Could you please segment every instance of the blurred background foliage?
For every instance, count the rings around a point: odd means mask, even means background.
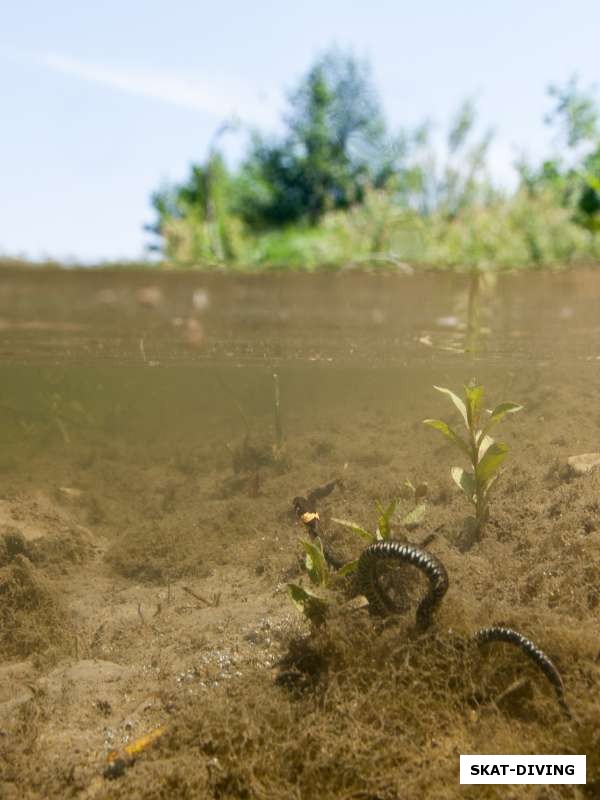
[[[186,182],[161,188],[151,197],[156,220],[146,228],[154,237],[153,249],[161,254],[167,266],[255,269],[273,267],[304,269],[377,266],[395,269],[420,264],[438,268],[528,268],[600,259],[600,134],[597,104],[592,90],[582,88],[574,76],[563,86],[548,87],[550,109],[545,121],[555,134],[555,155],[538,165],[523,158],[516,163],[517,183],[510,191],[495,184],[487,162],[493,131],[479,131],[474,103],[466,100],[442,135],[430,122],[390,133],[367,63],[335,49],[317,59],[289,96],[282,134],[278,137],[251,130],[248,151],[239,166],[230,170],[218,151],[222,136],[240,126],[226,121],[215,133],[204,163],[192,164]]]

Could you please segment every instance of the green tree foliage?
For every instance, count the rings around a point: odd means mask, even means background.
[[[595,100],[589,91],[581,90],[576,76],[572,76],[565,86],[551,85],[548,89],[549,96],[555,100],[555,107],[545,116],[546,123],[551,126],[557,126],[563,139],[569,148],[575,148],[582,143],[593,142],[598,139],[598,112]]]
[[[396,177],[401,196],[406,202],[425,216],[438,212],[452,221],[462,210],[478,204],[486,204],[495,196],[485,167],[493,133],[489,130],[482,135],[477,134],[477,118],[475,106],[472,100],[466,100],[461,105],[451,122],[444,141],[435,141],[432,124],[426,124],[417,129],[410,143],[410,166]]]
[[[204,165],[192,165],[188,179],[181,184],[171,187],[167,186],[152,195],[151,202],[158,220],[152,225],[146,227],[149,232],[162,237],[166,243],[166,255],[182,264],[206,261],[221,262],[234,260],[238,254],[241,226],[232,214],[235,198],[236,178],[229,173],[220,154],[213,152]]]
[[[556,132],[560,154],[543,162],[540,167],[533,168],[523,163],[519,167],[523,183],[532,195],[549,189],[554,191],[558,203],[572,210],[574,221],[590,231],[600,231],[600,125],[597,101],[592,91],[581,89],[577,78],[573,76],[564,86],[551,85],[547,92],[554,102],[554,106],[545,118],[546,123]]]
[[[382,111],[366,65],[347,55],[334,51],[319,58],[289,97],[290,108],[285,120],[286,132],[280,140],[271,140],[255,133],[251,151],[240,176],[239,212],[245,221],[253,228],[265,228],[303,221],[314,224],[329,210],[344,208],[362,202],[367,186],[382,187],[397,168],[398,149],[388,140]]]
[[[600,127],[598,106],[591,90],[582,89],[576,78],[548,90],[553,105],[545,121],[556,132],[557,154],[538,165],[523,161],[518,167],[521,182],[513,193],[496,189],[486,168],[493,133],[480,130],[473,101],[463,102],[445,132],[428,123],[390,135],[366,64],[336,49],[318,58],[291,93],[282,134],[272,137],[254,131],[247,154],[239,169],[228,170],[217,148],[218,140],[233,126],[227,121],[214,134],[205,163],[192,165],[187,181],[163,188],[151,197],[157,221],[146,229],[160,237],[159,248],[168,261],[179,266],[236,265],[239,269],[272,266],[307,269],[353,265],[409,269],[405,262],[422,263],[441,268],[492,269],[567,263],[600,257]]]

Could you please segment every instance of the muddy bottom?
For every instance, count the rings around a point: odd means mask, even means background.
[[[253,342],[256,364],[234,359],[186,364],[154,361],[146,337],[136,366],[99,362],[67,365],[17,358],[0,369],[0,797],[5,798],[357,798],[600,798],[600,468],[577,472],[568,458],[598,451],[600,377],[594,352],[551,359],[549,352],[511,357],[502,346],[492,348],[479,312],[477,324],[482,348],[474,347],[473,328],[415,327],[407,350],[398,339],[389,364],[338,362],[329,340],[340,341],[336,328],[311,330],[311,348],[322,336],[316,360],[262,359]],[[287,595],[289,582],[310,588],[300,541],[311,534],[294,510],[293,499],[333,480],[336,486],[317,502],[322,541],[344,564],[359,556],[366,543],[333,518],[350,519],[371,532],[377,527],[377,503],[401,498],[391,524],[395,541],[425,547],[445,565],[449,590],[425,633],[415,629],[415,608],[426,585],[413,567],[392,576],[404,586],[401,613],[382,618],[371,614],[351,577],[330,591],[326,624],[312,628]],[[439,434],[421,423],[428,416],[459,424],[458,412],[432,385],[459,387],[474,376],[486,386],[487,407],[508,399],[526,407],[497,426],[497,438],[510,447],[490,503],[490,518],[479,541],[465,541],[464,519],[472,510],[450,477],[450,467],[466,462]],[[460,753],[587,754],[587,786],[458,786]],[[493,624],[515,628],[545,652],[564,680],[566,711],[549,679],[521,650],[508,644],[475,645],[472,634]],[[525,324],[503,316],[504,344]],[[421,513],[409,517],[417,502],[408,483],[423,489]],[[123,321],[127,342],[135,339]]]

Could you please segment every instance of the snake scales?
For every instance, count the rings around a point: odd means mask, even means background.
[[[429,591],[420,602],[417,609],[417,627],[422,630],[428,627],[432,621],[432,616],[447,591],[449,582],[447,571],[441,562],[429,552],[415,546],[388,541],[382,541],[369,546],[363,552],[360,557],[357,570],[358,585],[360,590],[368,599],[371,612],[383,616],[396,611],[395,604],[381,586],[377,574],[377,566],[380,561],[391,560],[412,565],[422,571],[429,581]]]
[[[368,600],[370,613],[385,616],[398,611],[397,605],[381,585],[378,567],[380,563],[390,561],[413,566],[422,572],[428,580],[429,588],[417,606],[416,617],[416,629],[421,632],[432,625],[433,617],[449,587],[449,577],[446,569],[438,558],[421,547],[387,540],[374,543],[364,550],[359,559],[357,569],[357,588]],[[564,684],[559,672],[551,659],[526,636],[510,628],[498,625],[479,629],[471,638],[474,643],[481,646],[494,642],[512,644],[522,651],[540,670],[554,688],[558,702],[565,715],[570,717],[570,711],[566,702]],[[294,497],[293,505],[297,515],[308,528],[312,537],[318,536],[319,516],[316,509],[316,501],[329,494],[338,482],[332,482],[309,493],[308,498]],[[334,558],[326,549],[325,556],[334,568],[341,566],[338,558]]]
[[[427,551],[418,547],[385,540],[371,545],[364,550],[359,559],[357,571],[358,587],[368,600],[370,612],[384,617],[397,609],[393,601],[382,587],[377,574],[378,562],[391,560],[411,565],[418,569],[427,577],[429,584],[428,591],[418,604],[416,615],[417,629],[423,631],[431,625],[434,613],[440,604],[449,587],[449,580],[447,572],[440,560]],[[565,699],[564,684],[559,672],[551,659],[528,638],[515,630],[502,626],[491,626],[479,630],[472,636],[472,640],[479,645],[497,642],[512,644],[521,650],[542,672],[554,688],[560,706],[567,716],[571,715]]]

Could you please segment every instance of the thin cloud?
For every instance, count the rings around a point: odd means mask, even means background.
[[[84,62],[76,58],[54,53],[36,55],[36,61],[53,71],[79,79],[105,86],[124,93],[149,98],[190,110],[203,112],[219,117],[236,117],[247,123],[272,125],[276,123],[279,115],[277,106],[256,91],[238,84],[204,80],[197,78],[191,79],[172,73],[120,68]]]

